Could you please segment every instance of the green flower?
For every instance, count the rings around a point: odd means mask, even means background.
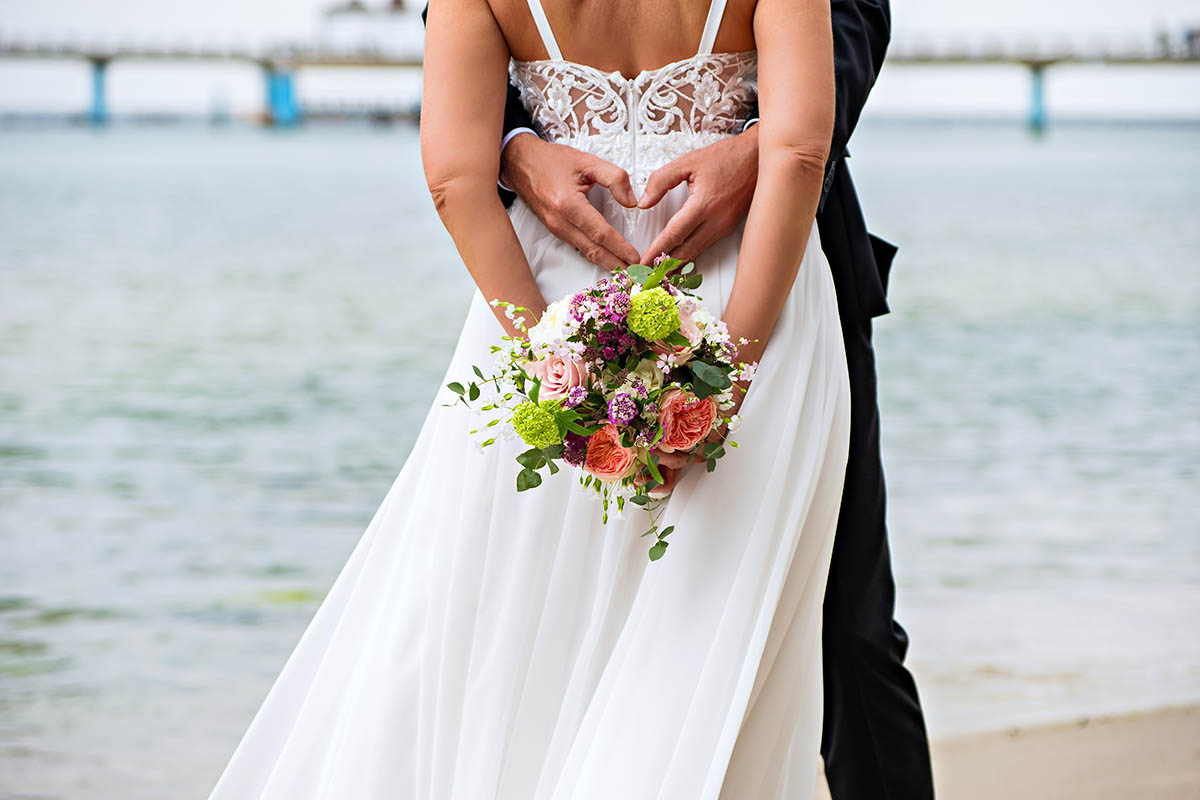
[[[645,339],[653,341],[664,338],[680,328],[680,314],[674,298],[662,286],[643,291],[632,298],[627,320],[629,330]]]
[[[554,414],[561,408],[561,400],[553,400],[544,400],[536,404],[530,401],[521,404],[514,409],[512,423],[515,430],[528,445],[535,448],[542,449],[562,442]]]

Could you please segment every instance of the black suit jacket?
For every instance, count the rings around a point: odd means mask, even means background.
[[[890,39],[890,0],[830,0],[834,48],[836,96],[835,122],[817,219],[823,249],[831,267],[843,324],[856,323],[887,313],[886,286],[895,246],[868,233],[854,186],[844,162],[849,156],[847,144],[856,126],[869,93],[881,68]],[[532,120],[520,101],[516,88],[510,82],[504,116],[504,133],[520,126],[534,128]],[[500,190],[506,206],[512,202],[514,195]]]

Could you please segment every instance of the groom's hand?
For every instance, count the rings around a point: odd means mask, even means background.
[[[758,164],[758,125],[753,125],[744,132],[682,155],[652,173],[638,207],[648,208],[660,202],[667,192],[684,181],[688,182],[689,196],[643,255],[640,263],[649,264],[660,254],[665,252],[686,262],[695,258],[720,239],[732,232],[746,216],[756,187]]]
[[[573,246],[590,262],[610,270],[638,262],[639,254],[608,222],[588,200],[586,193],[596,184],[607,187],[616,201],[629,208],[635,207],[637,203],[626,171],[602,159],[567,146],[545,141],[532,134],[520,134],[513,138],[504,149],[501,156],[501,180],[516,193],[555,236]]]

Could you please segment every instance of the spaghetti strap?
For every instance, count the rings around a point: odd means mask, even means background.
[[[552,60],[563,60],[561,51],[551,29],[540,0],[526,0],[546,50]]]
[[[711,53],[723,18],[723,14],[726,4],[726,0],[711,0],[709,10],[697,55],[707,55]],[[528,0],[532,4],[540,0]]]

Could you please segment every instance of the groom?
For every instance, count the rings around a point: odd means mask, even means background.
[[[823,632],[825,707],[822,753],[833,800],[928,800],[934,793],[924,720],[913,679],[903,664],[908,638],[894,618],[894,587],[885,522],[885,488],[881,459],[871,318],[888,312],[884,291],[895,247],[869,234],[844,160],[850,155],[845,148],[883,61],[890,35],[889,0],[831,0],[836,76],[836,119],[817,220],[823,250],[832,268],[851,382],[852,416],[848,466],[825,599]],[[555,235],[571,244],[595,264],[612,269],[630,263],[647,263],[662,251],[687,261],[733,230],[748,212],[757,174],[757,129],[752,118],[743,133],[685,155],[654,173],[640,203],[649,208],[680,182],[689,181],[690,197],[644,254],[637,253],[588,202],[585,192],[595,184],[606,185],[618,200],[632,204],[627,175],[620,168],[571,148],[542,141],[510,84],[502,145],[502,187],[512,187]],[[514,194],[501,190],[507,205]]]

